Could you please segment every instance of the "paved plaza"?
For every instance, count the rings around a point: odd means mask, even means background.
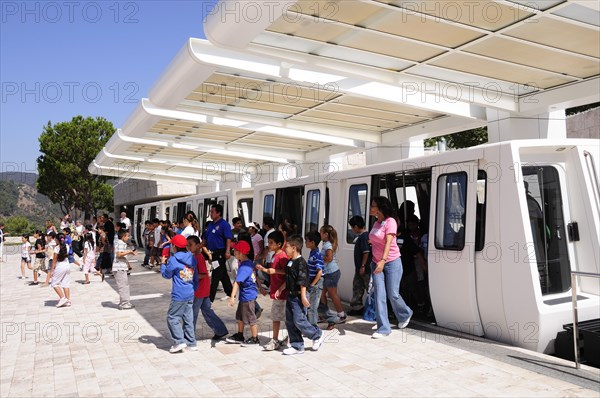
[[[517,396],[600,397],[600,371],[584,366],[577,372],[571,362],[513,347],[436,332],[430,325],[414,322],[404,331],[395,330],[389,338],[378,340],[370,339],[372,325],[355,319],[327,333],[326,341],[318,352],[312,352],[308,341],[305,354],[287,357],[278,352],[211,342],[212,333],[200,318],[197,330],[199,351],[170,354],[166,314],[170,299],[170,281],[136,263],[130,278],[133,310],[117,310],[118,297],[114,280],[110,277],[103,283],[95,276],[90,285],[82,285],[83,274],[72,267],[72,308],[56,308],[57,296],[50,287],[30,286],[19,278],[19,254],[9,254],[0,265],[1,319],[0,391],[2,397],[33,396],[161,396],[328,396],[366,396],[389,397],[412,396]],[[219,300],[221,291],[213,305],[231,332],[235,332],[234,309]],[[259,298],[265,310],[260,320],[261,343],[268,341],[270,335],[269,299]]]

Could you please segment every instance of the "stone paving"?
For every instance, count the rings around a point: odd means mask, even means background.
[[[199,351],[170,354],[166,314],[170,299],[170,281],[136,263],[130,280],[134,310],[118,311],[114,278],[102,282],[94,276],[90,285],[82,285],[83,275],[74,266],[71,274],[73,307],[56,309],[57,296],[51,288],[31,286],[19,279],[19,254],[9,254],[0,265],[0,314],[1,322],[0,393],[2,397],[33,396],[233,396],[390,396],[569,396],[600,397],[599,370],[585,367],[576,372],[571,362],[499,344],[435,332],[426,325],[414,322],[404,331],[397,330],[387,339],[371,340],[371,324],[353,320],[329,332],[322,348],[317,352],[310,351],[310,341],[304,355],[287,357],[276,351],[269,352],[222,343],[213,344],[209,339],[212,334],[200,318],[197,331]],[[214,306],[231,331],[235,331],[234,310],[218,299],[224,294],[220,292]],[[262,343],[269,339],[269,299],[259,298],[265,310],[260,322]]]

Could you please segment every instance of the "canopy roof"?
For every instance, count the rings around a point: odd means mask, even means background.
[[[219,172],[204,173],[206,181],[220,180],[227,173],[244,173],[242,162],[281,164],[325,159],[332,154],[362,150],[366,144],[394,145],[413,139],[420,139],[486,125],[486,109],[502,110],[516,114],[536,114],[600,100],[600,15],[597,1],[470,1],[466,2],[366,0],[312,0],[289,2],[221,0],[205,21],[205,32],[210,41],[190,39],[132,115],[97,157],[93,166],[103,173],[124,169],[135,170],[138,178],[181,180],[202,180],[203,170],[218,168]]]

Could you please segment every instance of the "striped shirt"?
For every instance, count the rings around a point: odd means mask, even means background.
[[[312,282],[319,270],[324,271],[324,263],[321,254],[317,248],[311,250],[308,260],[308,266],[309,278],[310,282]]]

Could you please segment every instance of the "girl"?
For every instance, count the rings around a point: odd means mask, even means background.
[[[336,323],[345,322],[347,316],[343,310],[337,291],[337,286],[341,275],[335,254],[338,247],[337,231],[330,225],[325,225],[320,230],[321,239],[323,243],[321,251],[321,255],[324,263],[323,282],[323,292],[321,296],[321,312],[327,313],[328,330],[332,330]],[[327,305],[327,294],[330,297],[335,307],[337,314],[331,314]]]
[[[68,250],[65,239],[63,233],[56,235],[56,246],[54,249],[53,263],[49,273],[52,279],[51,285],[59,296],[59,300],[56,307],[71,306],[70,293],[69,284],[70,286],[70,265],[68,259]]]
[[[84,260],[83,267],[83,271],[85,278],[85,282],[82,284],[90,284],[89,275],[92,269],[95,265],[95,247],[93,235],[91,233],[87,233],[84,237],[84,251],[83,256]]]
[[[159,247],[162,250],[161,255],[161,264],[166,264],[170,256],[171,252],[171,238],[175,235],[173,231],[169,229],[166,225],[162,227],[161,239],[162,241]]]
[[[33,281],[32,285],[38,285],[38,272],[45,270],[45,244],[46,246],[45,235],[39,230],[34,231],[34,237],[36,240],[34,245],[35,245],[31,252],[35,254],[35,258],[33,266]]]
[[[50,232],[46,234],[46,257],[47,261],[46,270],[47,273],[45,283],[44,281],[43,287],[48,286],[51,277],[50,270],[52,269],[54,257],[54,250],[56,246],[56,242],[55,238],[56,236],[54,232],[50,231]]]
[[[21,275],[18,279],[27,279],[27,276],[25,274],[25,267],[32,269],[30,257],[31,245],[29,241],[29,234],[22,234],[21,257]]]

